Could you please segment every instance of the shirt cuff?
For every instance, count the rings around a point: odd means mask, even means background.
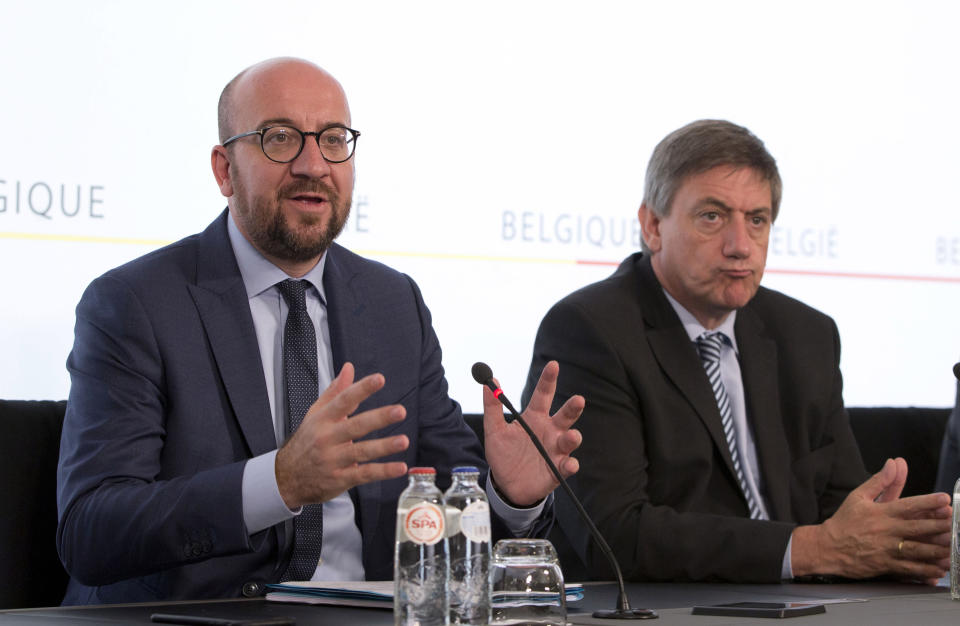
[[[488,478],[486,482],[486,492],[491,509],[502,519],[512,534],[516,537],[525,537],[541,515],[545,507],[553,497],[552,493],[537,504],[529,508],[516,508],[504,502],[494,487],[492,475],[488,474]]]
[[[244,522],[250,535],[294,517],[299,511],[292,511],[285,505],[277,484],[275,470],[275,460],[277,449],[265,454],[252,458],[245,463],[242,479],[242,505]]]
[[[784,580],[788,580],[793,579],[791,555],[792,543],[792,533],[782,560],[781,579]]]

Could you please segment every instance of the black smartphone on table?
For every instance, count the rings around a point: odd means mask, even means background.
[[[692,615],[701,615],[776,618],[783,618],[826,613],[825,605],[806,602],[736,602],[732,603],[693,607]]]

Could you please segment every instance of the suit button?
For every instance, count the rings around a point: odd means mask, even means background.
[[[242,595],[249,598],[258,597],[263,594],[263,584],[256,582],[245,582],[242,587]]]

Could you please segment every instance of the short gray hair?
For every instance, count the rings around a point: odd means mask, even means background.
[[[782,183],[775,160],[766,149],[762,141],[746,128],[724,120],[698,120],[670,133],[654,149],[647,168],[643,203],[659,217],[666,217],[669,213],[675,193],[687,178],[719,166],[728,166],[753,169],[770,185],[772,220],[777,218],[782,192]],[[648,251],[644,241],[643,250]]]

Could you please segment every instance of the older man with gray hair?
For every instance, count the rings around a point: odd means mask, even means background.
[[[813,574],[860,578],[889,574],[905,579],[933,582],[949,568],[950,499],[942,493],[900,499],[907,472],[904,459],[890,459],[878,473],[868,478],[843,406],[838,330],[831,318],[781,293],[761,287],[771,226],[778,213],[782,186],[776,163],[761,141],[747,129],[722,120],[700,120],[669,134],[655,149],[648,167],[644,200],[639,210],[645,251],[629,256],[609,278],[572,293],[550,309],[539,328],[525,398],[531,397],[541,367],[554,359],[562,366],[555,403],[579,393],[588,400],[579,423],[584,442],[577,456],[582,470],[570,481],[613,548],[627,577],[633,580],[714,580],[770,582]],[[570,503],[561,495],[557,502],[559,529],[554,538],[566,552],[564,566],[573,576],[610,577],[607,562],[588,537]]]

